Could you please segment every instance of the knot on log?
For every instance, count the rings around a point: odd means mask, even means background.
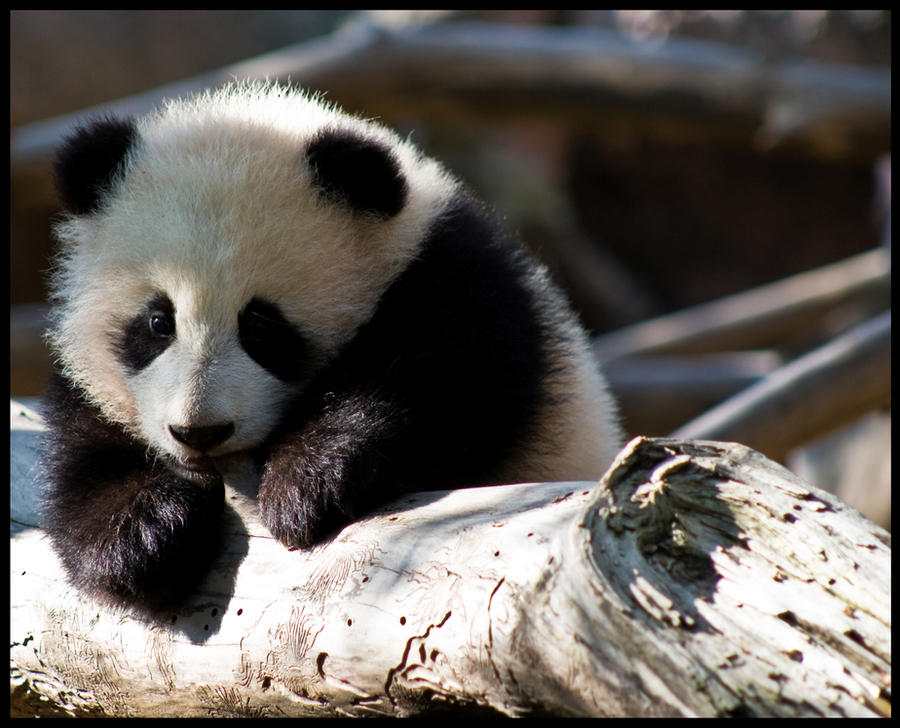
[[[824,492],[803,483],[788,470],[739,444],[688,440],[636,438],[625,447],[605,477],[585,513],[577,537],[602,604],[595,610],[609,620],[643,624],[626,650],[631,656],[653,652],[654,674],[691,674],[720,714],[827,714],[853,714],[859,707],[880,715],[890,714],[890,585],[877,574],[890,563],[890,536]],[[857,590],[863,579],[868,584],[865,608],[861,610]],[[671,683],[666,698],[676,704],[684,698]],[[811,675],[822,681],[813,690]],[[857,629],[871,630],[863,638]]]

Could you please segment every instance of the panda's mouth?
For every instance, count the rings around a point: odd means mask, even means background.
[[[215,479],[221,477],[213,458],[204,455],[198,456],[180,456],[172,461],[173,468],[178,474],[187,479],[195,481],[203,482]]]

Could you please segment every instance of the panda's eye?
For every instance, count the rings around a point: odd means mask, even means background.
[[[299,381],[309,376],[312,350],[305,337],[299,329],[288,321],[276,305],[259,298],[253,298],[238,315],[238,334],[241,345],[245,351],[254,361],[273,375],[286,382]]]
[[[152,296],[140,310],[135,312],[131,318],[122,321],[119,327],[111,333],[112,342],[119,360],[130,373],[140,372],[148,366],[173,343],[176,333],[176,317],[174,304],[166,294],[160,292]]]
[[[149,317],[149,326],[151,334],[155,337],[163,339],[167,339],[174,335],[175,331],[175,320],[171,313],[157,310],[152,312]]]

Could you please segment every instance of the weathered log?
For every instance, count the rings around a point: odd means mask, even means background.
[[[193,599],[157,622],[95,603],[70,587],[36,522],[38,417],[12,402],[11,599],[11,686],[29,688],[71,713],[158,716],[229,715],[412,715],[434,710],[522,715],[888,715],[890,711],[890,536],[842,504],[746,447],[719,443],[634,439],[599,483],[524,484],[411,495],[341,531],[331,542],[308,551],[288,552],[270,538],[255,516],[251,478],[229,478],[223,553]]]

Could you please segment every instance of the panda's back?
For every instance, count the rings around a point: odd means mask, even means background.
[[[327,375],[322,386],[327,389],[336,378],[368,381],[402,390],[411,420],[438,424],[427,428],[411,428],[412,436],[406,447],[401,479],[432,489],[507,482],[598,479],[616,451],[620,440],[614,406],[572,311],[544,268],[523,252],[518,243],[504,234],[480,203],[459,191],[433,225],[414,262],[387,288],[372,319],[362,327]],[[434,451],[447,453],[447,457],[434,459]]]

